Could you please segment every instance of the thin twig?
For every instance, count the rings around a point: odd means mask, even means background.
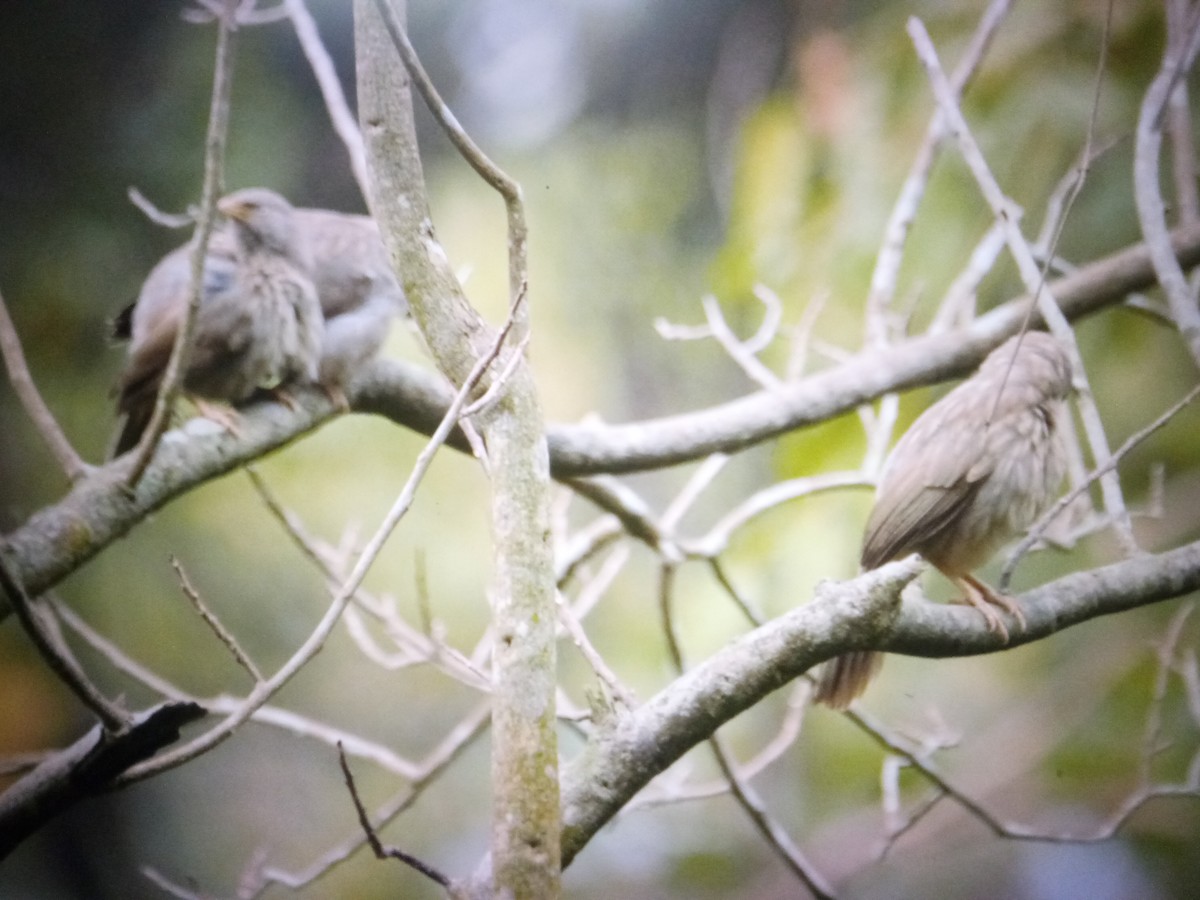
[[[909,229],[916,216],[934,162],[946,133],[945,114],[940,109],[935,111],[926,130],[885,228],[884,238],[872,274],[866,305],[866,321],[868,337],[872,343],[881,344],[888,340],[887,311],[894,294]],[[951,79],[952,90],[956,96],[967,87],[1011,5],[1011,0],[993,0],[986,10]]]
[[[752,381],[767,390],[775,390],[781,388],[781,379],[759,360],[756,355],[765,343],[763,331],[769,326],[777,325],[778,315],[772,315],[772,308],[765,299],[767,313],[757,335],[745,341],[739,339],[729,326],[715,297],[708,295],[702,299],[702,305],[711,334],[730,357]],[[773,338],[773,330],[765,340]],[[763,294],[768,297],[773,295]]]
[[[816,323],[829,301],[831,294],[827,289],[816,293],[805,306],[799,321],[792,329],[787,363],[785,369],[785,377],[788,382],[795,382],[803,377],[807,366],[808,352]]]
[[[123,733],[133,724],[130,714],[119,705],[108,700],[87,677],[78,662],[69,652],[59,633],[43,617],[9,567],[4,555],[0,551],[0,590],[7,599],[22,626],[47,665],[83,704],[95,714],[109,734]]]
[[[24,356],[21,343],[2,296],[0,296],[0,352],[3,356],[9,379],[24,409],[60,466],[71,481],[77,481],[93,471],[75,451],[35,386]]]
[[[592,668],[594,673],[608,689],[612,695],[627,709],[632,709],[636,704],[636,698],[632,691],[624,685],[591,642],[571,606],[559,593],[557,603],[561,623],[580,653]]]
[[[557,541],[556,545],[559,549],[559,557],[556,563],[556,585],[560,590],[571,579],[582,566],[620,538],[624,532],[618,519],[610,514],[595,519],[589,525],[575,533],[570,539]]]
[[[265,704],[253,712],[252,721],[335,747],[340,741],[352,756],[371,761],[392,774],[411,781],[419,780],[425,773],[423,766],[397,754],[385,746],[292,711]],[[243,704],[243,698],[224,695],[202,698],[185,691],[127,656],[122,649],[96,631],[74,611],[57,600],[52,600],[51,607],[73,633],[105,659],[119,672],[171,701],[196,703],[215,714],[232,714]]]
[[[339,764],[349,793],[353,802],[360,825],[367,838],[367,842],[378,859],[392,858],[400,861],[445,888],[450,890],[452,883],[448,876],[416,857],[396,847],[384,847],[371,824],[370,819],[360,799],[344,750],[339,742]]]
[[[775,483],[753,494],[715,523],[703,537],[682,543],[689,556],[715,557],[725,550],[735,533],[753,519],[785,503],[825,492],[850,488],[874,488],[875,480],[859,471],[824,473]]]
[[[994,221],[970,255],[966,265],[947,290],[928,328],[928,333],[935,334],[964,325],[974,318],[975,300],[979,286],[994,266],[1005,243],[1003,229]]]
[[[515,313],[527,288],[527,228],[520,185],[492,161],[472,139],[443,100],[424,68],[392,4],[385,0],[374,1],[392,41],[403,61],[414,84],[434,117],[460,154],[482,179],[501,195],[506,207],[508,235],[510,308]],[[522,333],[527,329],[527,321],[520,320]]]
[[[417,458],[406,484],[373,537],[360,555],[353,570],[336,594],[323,617],[302,645],[272,677],[256,685],[240,708],[208,731],[182,746],[131,768],[120,777],[121,784],[143,779],[166,769],[181,765],[224,741],[262,705],[291,679],[324,645],[352,596],[356,593],[393,530],[411,506],[418,488],[438,451],[457,425],[461,412],[478,383],[499,353],[514,321],[511,314],[504,327],[499,330],[489,351],[479,358],[448,408],[439,425]]]
[[[529,334],[525,334],[509,354],[502,369],[489,383],[487,389],[482,396],[475,400],[464,409],[462,414],[464,418],[477,415],[495,404],[511,379],[525,354],[531,337]]]
[[[767,810],[765,804],[755,791],[739,775],[723,740],[717,733],[708,740],[718,765],[729,784],[732,795],[746,813],[755,827],[788,868],[800,879],[816,898],[831,898],[835,896],[833,889],[815,867],[805,856],[786,831]]]
[[[833,898],[832,889],[804,856],[783,828],[771,816],[758,796],[738,774],[722,741],[716,733],[708,741],[732,795],[747,814],[756,828],[774,851],[817,898]],[[672,662],[678,673],[682,674],[684,670],[683,657],[676,633],[671,612],[675,567],[664,563],[660,568],[659,587],[659,601],[662,624]]]
[[[354,115],[351,111],[331,58],[321,38],[315,22],[304,0],[283,0],[298,39],[315,77],[333,127],[348,152],[351,170],[364,198],[369,196],[368,177],[364,144]]]
[[[767,619],[761,610],[737,589],[728,575],[718,556],[713,556],[708,559],[710,569],[718,583],[752,627],[760,627],[766,623]]]
[[[476,707],[454,726],[432,751],[419,763],[420,775],[377,809],[373,818],[375,829],[382,828],[412,806],[433,782],[488,726],[490,719],[490,703],[485,702]],[[262,874],[264,882],[283,885],[294,890],[313,883],[335,866],[347,859],[367,841],[361,829],[355,829],[352,834],[301,871],[291,872],[276,868],[265,868]]]
[[[131,186],[126,190],[129,201],[153,223],[171,229],[177,229],[192,225],[196,222],[196,217],[192,211],[181,214],[168,213],[161,209],[148,198],[136,186]]]
[[[627,542],[618,544],[604,560],[596,571],[583,583],[572,604],[572,611],[576,619],[582,622],[590,613],[612,586],[619,574],[623,571],[631,556],[630,546]]]
[[[389,639],[403,647],[399,654],[389,654],[377,646],[368,633],[365,625],[354,613],[354,607],[349,607],[344,615],[348,634],[371,661],[390,670],[421,664],[433,663],[451,678],[476,690],[491,691],[491,682],[487,675],[460,653],[437,640],[428,630],[424,633],[414,628],[397,613],[394,604],[384,603],[360,588],[352,598],[358,607],[385,626]],[[247,473],[260,497],[294,543],[323,575],[332,592],[336,591],[345,578],[344,566],[334,562],[334,552],[327,548],[318,547],[297,517],[283,506],[256,469],[247,466]]]
[[[170,558],[170,563],[179,580],[181,590],[200,616],[221,642],[228,649],[235,660],[251,677],[257,683],[264,681],[261,672],[242,648],[234,636],[224,626],[208,607],[199,593],[191,583],[179,559],[173,555]]]
[[[626,484],[611,476],[597,476],[588,478],[565,479],[564,484],[603,510],[612,513],[631,536],[645,543],[665,558],[676,561],[682,560],[684,554],[672,544],[657,522],[653,512],[641,497]]]
[[[1103,466],[1098,466],[1080,483],[1062,497],[1032,525],[1024,538],[1010,554],[1002,570],[999,589],[1005,590],[1020,559],[1042,538],[1051,522],[1095,481],[1116,468],[1122,458],[1143,441],[1166,424],[1200,394],[1200,384],[1197,384],[1183,397],[1152,422],[1133,434],[1111,455]]]
[[[1170,35],[1160,69],[1143,97],[1137,124],[1134,169],[1135,202],[1141,227],[1158,280],[1166,296],[1176,325],[1196,365],[1200,368],[1200,312],[1193,292],[1178,262],[1170,251],[1170,241],[1159,177],[1159,164],[1162,138],[1160,117],[1183,74],[1189,70],[1200,47],[1200,7],[1195,7],[1183,29]]]
[[[1095,404],[1073,333],[1038,265],[1019,225],[1019,212],[1011,200],[1003,193],[967,123],[938,59],[935,48],[922,22],[915,17],[909,17],[908,30],[920,59],[927,71],[933,92],[958,143],[960,151],[997,220],[1004,229],[1010,252],[1026,288],[1051,331],[1062,343],[1072,359],[1078,407],[1097,467],[1103,467],[1111,454],[1101,418]],[[1131,556],[1142,552],[1136,542],[1118,478],[1110,469],[1099,479],[1106,509],[1112,517],[1115,535],[1125,554]]]
[[[1152,768],[1154,759],[1159,754],[1163,717],[1163,707],[1173,666],[1173,661],[1186,623],[1194,609],[1194,604],[1182,604],[1172,617],[1161,640],[1155,648],[1158,663],[1151,697],[1147,710],[1142,742],[1142,750],[1140,760],[1140,777],[1143,785],[1152,784]]]
[[[175,337],[170,358],[164,372],[150,420],[138,444],[126,481],[130,489],[136,485],[149,464],[173,411],[175,402],[182,385],[194,337],[195,323],[203,294],[204,270],[210,237],[214,227],[217,201],[223,189],[223,170],[228,131],[236,29],[237,0],[225,0],[219,16],[214,78],[205,146],[203,187],[195,234],[189,260],[191,278],[187,308]]]

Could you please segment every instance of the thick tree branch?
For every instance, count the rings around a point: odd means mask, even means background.
[[[917,573],[912,560],[893,563],[847,582],[819,584],[813,601],[737,639],[673,682],[632,713],[614,718],[563,770],[563,861],[566,866],[600,828],[654,777],[726,722],[815,665],[846,649],[876,649],[927,657],[948,657],[993,652],[1040,639],[1079,622],[1200,590],[1200,541],[1181,548],[1067,576],[1018,597],[1029,624],[1006,645],[969,608],[927,602],[895,604],[896,593]]]
[[[1019,327],[1028,298],[1017,298],[980,317],[969,328],[922,337],[860,355],[773,392],[762,391],[699,411],[637,423],[620,424],[550,425],[548,431],[551,473],[557,479],[660,468],[700,458],[716,451],[731,452],[844,413],[885,393],[931,384],[963,374],[976,367],[989,350]],[[162,444],[141,482],[131,493],[125,490],[122,459],[82,478],[62,500],[44,508],[5,538],[16,576],[35,598],[177,496],[283,446],[335,416],[334,406],[321,391],[296,391],[297,411],[269,403],[249,407],[241,418],[241,436],[208,433]],[[378,414],[415,431],[431,435],[454,396],[450,386],[436,374],[410,363],[378,359],[349,384],[346,392],[355,410]],[[1091,314],[1155,283],[1148,250],[1141,243],[1094,262],[1050,284],[1068,319]],[[1173,247],[1182,267],[1200,265],[1200,226],[1189,226],[1173,233]],[[467,444],[458,432],[447,443],[462,450]]]
[[[84,799],[112,788],[117,778],[131,766],[154,755],[158,750],[178,740],[180,727],[205,715],[204,708],[192,702],[172,702],[163,704],[135,717],[128,729],[115,733],[106,732],[99,724],[68,748],[51,756],[6,791],[0,799],[0,859],[4,858],[22,841],[60,813]]]
[[[495,567],[491,586],[494,684],[492,726],[492,828],[490,873],[481,878],[479,893],[498,896],[553,898],[560,892],[558,760],[556,726],[556,624],[553,559],[549,538],[549,458],[536,386],[520,346],[506,348],[490,380],[507,377],[503,392],[472,418],[484,440],[490,484]],[[355,0],[355,16],[359,109],[368,156],[372,207],[397,271],[404,273],[406,297],[438,367],[457,385],[505,334],[497,335],[468,304],[436,237],[430,215],[417,141],[406,65],[458,147],[495,186],[497,170],[464,137],[428,81],[403,32],[403,13],[384,0]],[[524,219],[518,188],[505,176],[499,180],[509,210],[511,320],[524,321],[526,306]]]

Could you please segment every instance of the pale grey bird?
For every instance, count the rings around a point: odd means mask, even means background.
[[[1071,364],[1061,345],[1047,333],[1031,332],[1011,338],[989,354],[976,373],[924,412],[902,437],[888,457],[865,531],[860,563],[865,571],[917,552],[964,592],[964,599],[982,613],[990,630],[1009,637],[995,606],[1008,611],[1024,628],[1024,616],[1017,605],[972,575],[1004,542],[1027,528],[1049,505],[1060,490],[1066,471],[1066,454],[1059,425],[1068,413],[1065,401],[1071,391]],[[882,655],[872,651],[856,651],[833,659],[823,666],[814,700],[841,709],[860,695],[881,664]]]
[[[363,364],[378,353],[394,320],[408,311],[404,293],[394,273],[375,221],[369,217],[315,209],[298,210],[297,222],[313,258],[313,276],[325,321],[325,336],[320,365],[320,383],[345,405],[344,387]]]
[[[218,245],[226,255],[206,267],[204,297],[197,314],[195,338],[183,377],[183,390],[199,401],[216,400],[238,405],[260,390],[274,391],[286,403],[286,386],[298,382],[315,382],[318,378],[324,323],[310,271],[309,252],[295,225],[295,211],[283,197],[267,189],[253,188],[231,193],[218,203],[219,212],[231,223],[232,251]],[[149,302],[135,307],[129,321],[130,341],[126,364],[118,383],[118,411],[125,417],[114,445],[114,457],[135,446],[147,424],[186,306],[186,286],[181,300],[162,300],[156,292],[171,285],[173,268],[159,264],[148,279]]]

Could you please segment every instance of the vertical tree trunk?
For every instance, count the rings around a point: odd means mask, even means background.
[[[495,691],[493,713],[491,889],[496,896],[543,899],[560,895],[560,810],[555,726],[556,626],[552,556],[549,538],[549,463],[541,411],[532,376],[523,362],[518,364],[499,400],[476,421],[485,443],[492,486],[492,513],[495,565],[490,596],[493,609]],[[370,202],[407,294],[415,318],[439,367],[455,384],[462,384],[474,363],[492,343],[496,334],[468,304],[433,233],[413,123],[409,78],[384,26],[374,0],[355,0],[358,101],[370,172]],[[492,369],[500,372],[508,350]]]

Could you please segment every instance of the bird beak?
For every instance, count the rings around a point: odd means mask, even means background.
[[[248,203],[227,197],[220,200],[217,205],[217,209],[221,214],[227,218],[242,221],[247,221],[251,212],[251,207]]]

